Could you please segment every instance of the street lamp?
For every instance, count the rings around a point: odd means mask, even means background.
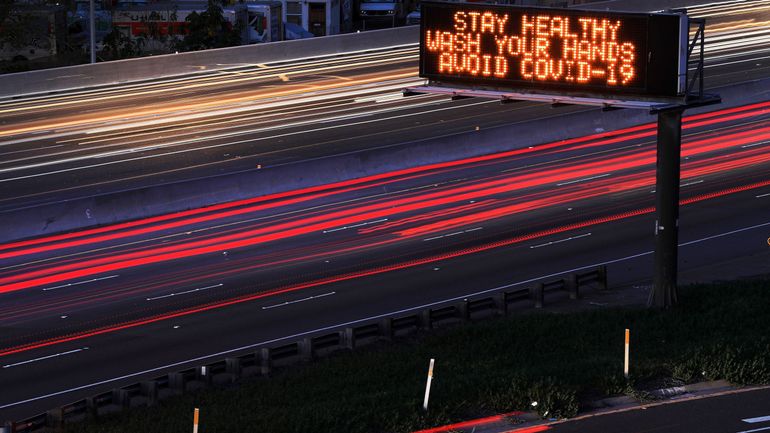
[[[95,11],[94,0],[90,0],[89,3],[90,13],[89,11],[90,27],[90,63],[96,63],[95,42]]]

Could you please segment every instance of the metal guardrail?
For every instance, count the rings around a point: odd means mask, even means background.
[[[64,425],[137,406],[151,406],[161,399],[196,389],[235,382],[240,378],[259,375],[268,376],[277,368],[284,368],[301,363],[306,363],[339,350],[352,350],[363,345],[453,324],[465,323],[488,318],[508,315],[511,305],[529,300],[536,309],[544,307],[546,294],[550,292],[567,292],[570,299],[579,299],[581,289],[590,286],[603,290],[608,289],[606,265],[593,270],[571,274],[564,278],[545,281],[526,288],[500,292],[488,297],[464,300],[449,305],[422,310],[412,314],[383,318],[378,321],[300,340],[278,346],[261,348],[256,351],[175,372],[101,393],[19,421],[7,423],[0,429],[0,433],[21,433],[34,432],[49,428],[60,428]]]

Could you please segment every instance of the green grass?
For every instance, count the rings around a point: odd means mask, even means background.
[[[528,314],[443,330],[392,344],[379,345],[287,370],[273,378],[248,381],[235,388],[207,390],[167,400],[156,407],[131,411],[68,427],[66,431],[103,432],[185,432],[191,429],[193,407],[201,407],[201,433],[246,432],[349,432],[353,433],[404,432],[497,413],[529,409],[531,401],[538,401],[539,411],[549,410],[549,416],[574,416],[581,403],[594,398],[628,392],[634,384],[667,377],[689,382],[722,378],[738,384],[770,383],[770,338],[767,332],[770,319],[770,281],[689,286],[680,291],[680,306],[666,313],[641,309],[611,310],[564,314]],[[421,407],[429,358],[437,359],[428,415],[422,414]],[[622,374],[623,328],[631,328],[631,382],[627,382]]]

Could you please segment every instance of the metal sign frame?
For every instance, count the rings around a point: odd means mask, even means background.
[[[591,98],[608,98],[674,102],[685,94],[689,30],[687,16],[677,11],[650,13],[569,9],[428,1],[422,1],[426,19],[421,20],[420,43],[420,75],[444,87],[450,86],[471,90],[512,90],[518,93],[549,93]],[[608,75],[622,63],[620,47],[613,51],[618,57],[614,60],[590,57],[589,81],[578,82],[580,57],[569,57],[567,49],[574,42],[576,48],[587,42],[602,54],[610,47],[635,46],[633,65],[638,75],[631,83],[620,85],[621,68],[613,73],[618,75],[618,84],[610,84]],[[531,54],[539,52],[541,18],[543,25],[557,23],[544,47],[553,53],[547,55],[552,67],[557,61],[560,78],[539,78],[523,75],[527,56],[508,45],[504,53],[497,37],[518,41],[518,49]],[[616,36],[604,36],[608,25],[616,20],[623,24]],[[586,29],[585,19],[602,22],[602,32]],[[506,18],[498,25],[485,22],[487,15]],[[534,32],[531,22],[525,26],[523,21],[538,21]],[[466,69],[475,64],[484,71]],[[440,18],[431,20],[430,11]],[[502,76],[498,66],[506,71]],[[571,48],[572,56],[579,56]],[[594,77],[608,77],[605,81]]]

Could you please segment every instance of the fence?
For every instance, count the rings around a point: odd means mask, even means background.
[[[169,373],[155,378],[97,394],[17,422],[11,422],[0,428],[0,433],[24,433],[37,431],[46,428],[59,428],[66,424],[141,405],[154,405],[158,400],[208,386],[233,383],[243,377],[258,376],[269,376],[274,369],[304,363],[340,350],[353,350],[357,347],[382,340],[389,340],[418,331],[427,331],[437,327],[508,315],[513,304],[529,301],[536,308],[543,308],[545,304],[545,294],[551,292],[566,292],[570,299],[579,299],[581,290],[587,286],[595,286],[600,290],[608,289],[606,265],[593,270],[571,274],[564,278],[544,281],[527,288],[500,292],[488,297],[459,301],[449,305],[421,310],[412,314],[383,318],[378,321],[300,340],[274,347],[264,347],[252,352],[180,371]]]

